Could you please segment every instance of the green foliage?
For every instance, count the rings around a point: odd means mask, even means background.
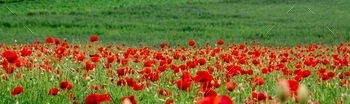
[[[5,7],[0,10],[0,15],[2,18],[0,21],[0,41],[3,43],[13,43],[15,39],[20,43],[29,43],[35,40],[42,40],[49,36],[65,38],[69,41],[78,42],[86,42],[91,34],[98,34],[104,44],[120,44],[125,43],[129,45],[137,45],[142,44],[151,45],[166,42],[172,45],[180,44],[186,45],[188,39],[195,39],[199,45],[205,45],[206,41],[212,44],[220,37],[229,43],[248,43],[257,40],[266,45],[286,45],[309,44],[320,42],[328,44],[337,44],[341,42],[349,41],[350,37],[345,34],[350,34],[349,25],[350,19],[348,18],[350,14],[346,9],[349,3],[347,0],[343,0],[328,2],[325,0],[318,1],[312,0],[296,0],[292,1],[274,0],[265,0],[261,1],[253,0],[175,0],[160,0],[156,1],[150,0],[127,0],[111,0],[89,1],[76,0],[69,2],[66,0],[55,1],[51,0],[42,1],[36,0],[29,1],[23,0],[20,2],[4,2],[0,5],[6,6],[14,12],[14,15]],[[29,31],[26,26],[32,30],[34,34]]]

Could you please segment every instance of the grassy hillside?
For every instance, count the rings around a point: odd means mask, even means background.
[[[349,1],[345,0],[340,0],[331,2],[310,0],[305,2],[296,1],[266,0],[261,1],[253,0],[244,1],[242,0],[179,0],[175,1],[171,0],[144,0],[140,2],[139,0],[111,0],[89,1],[77,0],[73,1],[63,0],[58,1],[50,0],[45,1],[33,0],[14,0],[9,1],[1,1],[0,19],[0,42],[8,44],[13,43],[15,39],[20,43],[29,43],[35,40],[42,40],[48,36],[58,37],[73,42],[86,42],[91,33],[99,35],[103,43],[108,44],[118,44],[125,43],[129,45],[147,44],[146,45],[158,44],[161,42],[167,42],[172,45],[181,44],[186,44],[188,39],[195,39],[199,44],[203,45],[207,42],[214,43],[217,39],[221,38],[230,43],[242,43],[257,40],[266,45],[285,45],[308,44],[322,42],[329,44],[336,44],[340,42],[345,42],[350,40],[350,17],[350,13],[347,9]]]

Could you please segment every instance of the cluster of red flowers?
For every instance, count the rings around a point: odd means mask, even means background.
[[[156,90],[159,95],[164,99],[164,103],[168,104],[172,104],[176,102],[174,96],[180,96],[175,93],[187,93],[195,91],[197,95],[192,100],[198,104],[233,104],[233,96],[229,96],[231,92],[246,90],[251,90],[250,96],[244,99],[246,104],[255,104],[263,102],[271,102],[278,103],[280,99],[273,96],[260,88],[266,84],[266,76],[276,72],[281,73],[274,83],[279,83],[282,78],[288,88],[288,96],[281,98],[294,98],[298,103],[298,93],[300,82],[312,76],[319,78],[317,83],[327,83],[328,80],[339,79],[340,87],[349,87],[349,82],[350,71],[343,70],[349,67],[348,54],[350,53],[349,44],[341,44],[337,46],[327,46],[320,44],[309,45],[305,46],[283,47],[268,47],[255,44],[249,46],[245,44],[227,44],[222,38],[216,42],[214,47],[207,45],[203,47],[196,47],[197,42],[193,39],[188,41],[188,46],[178,46],[178,48],[171,48],[169,44],[162,42],[159,48],[153,49],[147,46],[142,46],[137,48],[127,47],[123,44],[114,46],[110,45],[104,46],[98,43],[99,39],[98,35],[93,35],[86,46],[69,44],[67,41],[61,42],[60,38],[47,37],[44,44],[37,42],[33,44],[9,47],[11,46],[0,45],[2,51],[0,61],[1,67],[5,73],[0,72],[4,79],[8,79],[10,75],[15,73],[18,79],[22,77],[19,69],[26,69],[35,71],[37,69],[42,70],[46,73],[52,73],[58,76],[65,76],[60,69],[54,69],[53,64],[64,61],[71,61],[72,68],[67,70],[84,73],[81,79],[90,80],[97,71],[105,71],[112,84],[116,83],[117,87],[125,87],[130,88],[135,91],[145,90],[156,84],[160,85],[167,84],[174,86],[183,92],[174,91],[169,87],[162,87]],[[99,104],[105,102],[120,102],[123,104],[136,104],[138,100],[134,95],[126,95],[119,101],[114,101],[113,97],[108,93],[100,93],[105,86],[106,85],[91,85],[87,86],[95,92],[85,96],[84,104]],[[70,82],[72,79],[60,81],[58,86],[52,86],[47,95],[56,96],[62,92],[66,93],[75,88],[75,84]],[[25,92],[23,87],[19,85],[13,88],[11,95],[15,97]],[[78,103],[79,99],[75,99],[73,93],[69,93],[68,99],[72,99],[73,103]],[[245,76],[244,83],[234,79],[239,76]],[[166,72],[173,73],[174,77],[166,76]],[[219,88],[224,88],[226,92],[219,92]],[[160,80],[165,80],[170,83],[160,83]],[[43,60],[40,62],[36,62],[38,57]],[[136,78],[132,76],[139,76]]]

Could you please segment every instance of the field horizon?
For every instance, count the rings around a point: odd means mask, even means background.
[[[14,39],[19,43],[31,43],[35,40],[43,40],[49,36],[55,37],[78,43],[88,38],[88,36],[95,34],[99,36],[104,44],[124,44],[135,46],[140,44],[149,45],[156,45],[162,42],[166,42],[174,46],[178,44],[186,45],[183,40],[195,39],[200,44],[205,45],[206,42],[212,42],[222,38],[229,43],[249,43],[254,40],[259,41],[264,45],[273,46],[291,46],[301,44],[312,44],[322,42],[329,45],[350,41],[350,35],[345,35],[350,33],[349,26],[350,19],[347,18],[350,14],[346,9],[348,1],[344,0],[333,2],[320,1],[294,2],[267,0],[264,2],[254,2],[254,0],[245,1],[235,0],[209,0],[201,1],[191,0],[169,1],[165,0],[156,2],[148,1],[140,2],[132,1],[128,2],[122,1],[108,1],[88,2],[78,1],[66,3],[63,1],[29,1],[23,0],[22,2],[2,3],[3,9],[0,10],[0,14],[3,19],[0,20],[0,41],[3,43],[14,43]]]

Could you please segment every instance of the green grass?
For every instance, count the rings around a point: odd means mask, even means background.
[[[45,1],[38,1],[16,0],[19,2],[3,2],[1,5],[0,15],[2,18],[0,21],[0,39],[1,43],[11,44],[16,40],[20,43],[30,43],[35,40],[42,40],[49,36],[64,38],[72,42],[86,42],[91,34],[95,34],[99,35],[103,44],[122,44],[133,45],[144,44],[149,45],[158,44],[161,42],[167,42],[173,45],[179,44],[186,45],[188,39],[195,39],[198,44],[203,45],[207,42],[213,44],[217,39],[222,38],[228,43],[248,43],[257,40],[266,45],[284,45],[309,44],[320,42],[328,44],[336,44],[343,42],[350,41],[350,29],[349,20],[350,13],[346,9],[350,1],[344,0],[340,0],[332,2],[309,0],[308,2],[267,0],[262,1],[250,0],[246,1],[240,0],[180,0],[176,1],[170,0],[142,0],[142,2],[135,0],[116,0],[86,1],[78,0],[70,2],[67,0],[55,1],[51,0]],[[13,15],[5,6],[11,9],[14,13]],[[33,35],[27,28],[28,26],[34,33]],[[287,15],[286,13],[294,6],[294,7]],[[334,35],[329,29],[333,30]],[[308,9],[312,10],[312,14]]]

